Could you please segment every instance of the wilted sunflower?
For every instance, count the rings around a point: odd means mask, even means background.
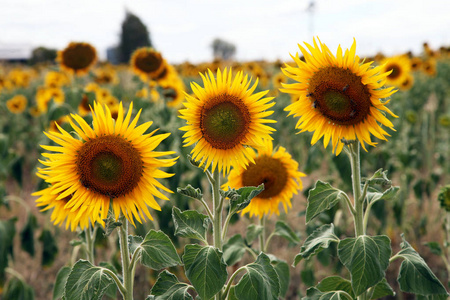
[[[319,41],[320,48],[314,39],[314,47],[305,43],[311,54],[306,51],[300,44],[299,47],[305,58],[305,63],[300,60],[298,54],[293,58],[298,66],[292,67],[288,65],[282,69],[285,75],[299,83],[283,84],[282,92],[298,95],[300,99],[284,109],[290,111],[289,115],[301,116],[295,127],[302,131],[314,131],[311,143],[315,144],[323,135],[325,149],[331,140],[332,150],[338,155],[343,147],[342,138],[349,140],[359,140],[365,150],[365,143],[376,146],[371,140],[370,133],[380,139],[386,140],[385,136],[390,135],[380,127],[379,122],[393,130],[393,124],[387,119],[382,111],[386,112],[396,117],[385,105],[390,101],[379,100],[388,97],[394,93],[393,87],[382,89],[383,84],[389,72],[381,73],[381,67],[371,68],[372,62],[361,63],[359,57],[355,55],[356,41],[353,42],[352,47],[344,53],[339,45],[336,57],[331,52],[327,46]]]
[[[27,98],[23,95],[17,95],[7,101],[6,104],[7,107],[10,112],[15,114],[19,114],[23,112],[26,109],[27,105]]]
[[[275,213],[279,216],[279,208],[280,202],[284,207],[285,211],[291,207],[291,202],[292,196],[302,189],[302,183],[301,178],[307,175],[298,171],[298,164],[284,148],[280,146],[274,153],[272,141],[266,140],[264,146],[258,148],[258,155],[252,150],[253,162],[248,165],[246,169],[240,166],[233,169],[228,176],[228,182],[223,185],[224,188],[233,188],[237,189],[246,186],[258,186],[264,182],[264,189],[259,195],[252,199],[250,203],[242,212],[242,214],[249,213],[251,218],[254,214],[261,219],[264,215],[269,216]]]
[[[396,56],[383,59],[380,63],[381,67],[381,72],[384,73],[391,71],[386,78],[386,84],[395,86],[399,87],[405,79],[409,74],[411,70],[411,61],[407,56],[403,55],[398,55],[400,56]]]
[[[224,174],[228,173],[231,167],[237,165],[245,167],[249,161],[253,162],[252,151],[247,146],[259,146],[264,139],[273,139],[269,136],[275,129],[263,124],[276,122],[276,121],[264,118],[272,114],[274,111],[266,111],[276,103],[270,102],[273,98],[263,98],[267,93],[267,91],[252,94],[257,87],[258,79],[250,89],[250,81],[247,76],[244,77],[243,72],[238,72],[233,81],[231,69],[222,73],[219,68],[215,79],[213,74],[209,69],[209,74],[200,74],[203,80],[204,88],[200,87],[196,82],[190,83],[194,96],[185,94],[187,101],[183,103],[186,108],[179,110],[181,118],[186,120],[187,125],[179,129],[185,132],[184,139],[185,146],[195,145],[191,152],[194,160],[200,160],[205,169],[212,165],[212,172],[218,167],[219,173],[222,169]]]
[[[132,55],[130,63],[132,68],[135,73],[145,79],[154,79],[158,77],[164,70],[166,63],[161,54],[152,48],[146,47],[136,49]]]
[[[58,51],[58,55],[56,61],[60,63],[61,69],[65,70],[72,74],[81,75],[86,74],[90,68],[94,65],[97,59],[96,51],[94,47],[88,43],[80,42],[71,42],[64,50]]]
[[[48,161],[41,162],[47,167],[39,170],[40,175],[46,177],[45,181],[51,184],[52,194],[58,194],[57,200],[72,196],[64,208],[70,208],[72,213],[79,212],[73,222],[77,222],[81,216],[85,214],[95,221],[100,214],[102,220],[106,218],[110,204],[117,220],[121,212],[134,225],[134,218],[140,222],[146,216],[152,220],[148,206],[159,211],[160,207],[154,197],[168,200],[157,188],[170,192],[167,188],[157,181],[158,178],[165,178],[173,176],[158,169],[162,167],[169,167],[175,164],[177,158],[163,159],[157,159],[161,156],[175,153],[153,151],[169,134],[154,135],[154,131],[148,134],[144,134],[153,122],[148,122],[136,127],[141,110],[131,122],[132,102],[125,117],[122,104],[120,104],[117,120],[114,121],[108,108],[95,103],[92,111],[93,123],[93,129],[79,115],[71,115],[75,122],[71,120],[70,124],[81,140],[77,139],[58,126],[60,133],[50,132],[45,134],[59,146],[41,146],[45,149],[54,152],[44,154]]]

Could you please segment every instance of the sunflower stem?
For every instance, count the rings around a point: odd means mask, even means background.
[[[212,188],[213,206],[214,216],[213,225],[213,229],[214,247],[221,251],[222,251],[222,214],[223,202],[222,198],[219,193],[220,183],[220,174],[218,170],[213,171],[213,178],[210,179],[209,177]],[[222,291],[219,291],[214,298],[217,300],[221,300],[222,296]]]
[[[266,248],[265,250],[265,214],[260,218],[259,222],[262,229],[261,233],[259,237],[260,250],[261,252],[265,252]]]
[[[94,245],[95,235],[91,230],[90,225],[85,229],[86,245],[85,253],[86,251],[87,260],[91,263],[95,265],[94,258]]]
[[[123,225],[118,227],[119,231],[119,238],[120,250],[122,262],[122,271],[124,287],[124,291],[121,291],[124,300],[133,300],[133,284],[134,278],[133,274],[134,268],[130,268],[131,263],[130,261],[130,257],[128,245],[128,221],[121,212],[119,219]]]

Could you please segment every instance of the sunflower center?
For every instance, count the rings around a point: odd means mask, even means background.
[[[78,44],[68,48],[64,50],[62,54],[63,60],[63,64],[68,67],[74,70],[80,70],[88,67],[94,60],[96,56],[95,52],[91,46],[89,45]]]
[[[255,163],[250,163],[246,170],[242,173],[242,182],[243,186],[258,186],[264,182],[264,189],[258,196],[259,198],[268,199],[277,196],[282,192],[286,185],[288,180],[288,176],[287,169],[280,160],[265,155],[255,158]]]
[[[392,80],[394,80],[401,76],[401,70],[397,64],[389,64],[386,68],[386,70],[392,70],[392,71],[387,77]]]
[[[76,163],[81,182],[86,188],[111,198],[116,198],[127,194],[133,190],[138,184],[143,171],[143,164],[139,153],[129,142],[118,136],[111,135],[109,136],[102,136],[88,141],[81,147]]]
[[[221,94],[212,98],[202,107],[200,119],[200,126],[203,136],[212,147],[218,149],[231,149],[243,141],[248,131],[250,120],[250,113],[242,100],[235,96],[225,94]]]
[[[157,71],[160,67],[162,63],[162,58],[160,55],[149,53],[144,53],[143,55],[139,55],[136,59],[136,67],[143,71],[147,73],[149,73]]]
[[[332,122],[341,125],[352,125],[357,124],[364,120],[370,112],[371,100],[371,95],[367,87],[362,82],[362,78],[356,75],[350,70],[337,67],[326,67],[315,73],[309,82],[308,95],[313,103],[313,107]]]

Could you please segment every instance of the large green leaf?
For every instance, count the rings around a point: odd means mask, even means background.
[[[20,233],[21,244],[21,248],[32,256],[34,256],[35,252],[34,235],[35,229],[38,228],[37,223],[36,217],[30,212],[28,214],[27,222],[24,227]]]
[[[277,221],[275,227],[274,235],[280,236],[297,245],[300,241],[300,239],[287,223],[286,223],[282,221]]]
[[[106,290],[106,292],[105,292],[108,297],[112,299],[116,299],[117,297],[118,289],[116,285],[110,285]],[[102,261],[104,262],[99,262],[99,266],[110,270],[111,271],[115,274],[116,274],[119,279],[122,279],[117,270],[111,263]]]
[[[344,291],[338,290],[334,291],[324,292],[321,291],[315,287],[312,287],[307,290],[307,296],[301,299],[306,300],[353,300],[353,299],[349,294]]]
[[[65,288],[64,298],[68,300],[101,300],[106,291],[110,285],[115,284],[112,278],[105,273],[105,268],[95,266],[85,260],[79,260],[73,267],[67,279],[67,282]]]
[[[178,265],[180,265],[181,261],[179,257],[175,247],[170,239],[166,234],[161,231],[150,230],[139,247],[142,249],[141,256],[141,263],[146,266],[152,269],[157,270]]]
[[[164,269],[158,276],[157,280],[151,290],[151,293],[153,297],[148,299],[161,300],[193,300],[192,296],[188,293],[188,289],[192,287],[185,283],[179,282],[176,276]]]
[[[338,255],[341,261],[350,272],[353,291],[357,297],[369,288],[376,285],[378,283],[385,277],[385,271],[389,264],[389,260],[391,253],[390,239],[386,236],[372,236],[362,235],[355,238],[348,238],[339,242],[338,249]]]
[[[390,286],[385,278],[383,278],[383,280],[376,285],[373,293],[371,297],[371,299],[379,299],[383,297],[390,296],[395,296],[395,292],[393,290]]]
[[[254,263],[244,266],[247,272],[240,280],[235,287],[235,295],[238,300],[258,300],[262,299],[269,300],[277,300],[280,294],[280,285],[277,273],[271,264],[269,257],[262,252]]]
[[[249,205],[251,200],[259,194],[264,190],[264,185],[262,184],[257,187],[243,187],[237,190],[233,189],[226,191],[220,191],[223,198],[230,198],[229,214],[233,214],[243,209]]]
[[[187,238],[197,239],[202,241],[207,245],[207,239],[206,234],[210,223],[210,219],[205,215],[198,212],[194,210],[190,210],[182,212],[177,207],[173,207],[172,212],[172,216],[175,228],[175,235]]]
[[[183,257],[183,261],[185,265],[185,274],[194,287],[201,299],[210,299],[221,290],[226,282],[228,275],[225,264],[222,257],[222,252],[215,248],[210,246],[192,245],[186,245]]]
[[[352,298],[355,298],[352,287],[350,281],[338,276],[331,276],[323,279],[316,287],[316,288],[322,292],[343,291],[347,292]]]
[[[275,257],[276,256],[269,255],[270,260],[272,265],[277,273],[280,285],[280,297],[285,297],[286,294],[288,290],[290,281],[290,271],[289,266],[286,262]]]
[[[331,242],[339,242],[339,238],[335,235],[334,230],[334,224],[325,224],[315,230],[312,234],[308,236],[300,250],[300,252],[295,258],[293,266],[295,267],[302,259],[309,259],[311,256],[316,254],[325,248],[328,248]]]
[[[61,299],[63,296],[65,287],[67,280],[68,277],[71,271],[71,268],[67,266],[63,266],[58,272],[56,277],[55,284],[53,290],[53,300]]]
[[[260,225],[252,224],[247,227],[246,238],[246,240],[247,244],[251,245],[255,239],[259,237],[259,236],[262,232],[264,228]]]
[[[177,188],[177,192],[192,199],[201,201],[203,196],[201,190],[198,188],[194,188],[189,184],[184,188]]]
[[[373,203],[380,200],[390,200],[395,199],[400,189],[400,188],[396,186],[393,186],[391,187],[382,193],[378,192],[370,192],[372,191],[367,192],[367,199],[369,203]]]
[[[434,295],[447,295],[447,291],[442,284],[430,269],[424,260],[420,256],[402,236],[403,240],[401,244],[402,250],[395,255],[404,259],[400,267],[399,275],[397,279],[400,285],[400,289],[405,292],[427,296]]]
[[[2,299],[21,300],[34,300],[34,291],[32,287],[20,279],[16,277],[14,277],[10,280],[9,280],[4,291],[1,296],[2,296]]]
[[[41,234],[39,238],[39,240],[42,244],[43,251],[42,258],[42,266],[51,266],[56,258],[58,251],[57,243],[56,242],[55,238],[50,230],[46,229],[44,229]]]
[[[227,266],[231,266],[240,261],[245,253],[246,249],[246,245],[244,240],[240,234],[237,234],[232,237],[224,244],[223,249],[223,258]]]
[[[15,227],[15,223],[17,220],[17,218],[12,218],[6,221],[0,220],[0,287],[2,287],[6,280],[5,268],[8,266],[8,261],[9,257],[13,255],[13,240],[16,232]]]
[[[341,200],[345,200],[345,193],[342,191],[333,187],[328,183],[323,182],[319,180],[316,183],[314,188],[309,191],[307,208],[306,215],[306,222],[309,222],[318,215],[322,212],[331,209],[335,205]]]

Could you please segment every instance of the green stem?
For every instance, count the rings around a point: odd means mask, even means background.
[[[126,292],[125,288],[120,280],[115,273],[110,270],[106,268],[102,268],[103,272],[109,275],[115,282],[118,288],[122,295],[124,295]]]
[[[213,208],[214,215],[213,224],[213,231],[214,247],[222,251],[222,216],[223,200],[219,193],[220,183],[220,174],[218,170],[215,170],[213,174],[213,178],[208,177],[209,180],[212,186]],[[217,300],[221,300],[222,296],[222,291],[219,291],[214,298]]]
[[[132,268],[130,268],[130,257],[128,245],[128,221],[122,214],[119,218],[123,225],[118,227],[119,233],[119,240],[120,248],[122,263],[122,268],[124,287],[125,288],[124,293],[122,293],[124,300],[133,300],[133,285],[134,277],[132,273]]]
[[[260,219],[260,225],[262,228],[261,234],[260,234],[259,238],[260,250],[261,252],[265,252],[266,251],[265,246],[265,215],[263,215]]]
[[[229,213],[226,218],[224,223],[222,235],[222,241],[224,241],[226,237],[228,229],[229,223],[231,219],[234,214]]]
[[[266,240],[264,247],[264,252],[267,250],[269,243],[273,236],[275,236],[275,232],[272,232],[268,237]]]
[[[85,229],[86,245],[86,252],[87,260],[94,265],[95,265],[94,258],[94,242],[95,236],[91,230],[90,225]]]
[[[355,206],[354,223],[355,221],[355,233],[357,237],[365,234],[365,229],[363,225],[364,211],[364,199],[361,198],[361,185],[360,162],[360,156],[359,141],[354,142],[349,145],[350,154],[349,154],[351,166],[352,174],[352,184]]]
[[[223,299],[226,299],[228,295],[230,289],[233,281],[237,274],[241,271],[247,268],[245,267],[247,266],[242,266],[244,267],[241,267],[234,272],[230,278],[223,294]]]

